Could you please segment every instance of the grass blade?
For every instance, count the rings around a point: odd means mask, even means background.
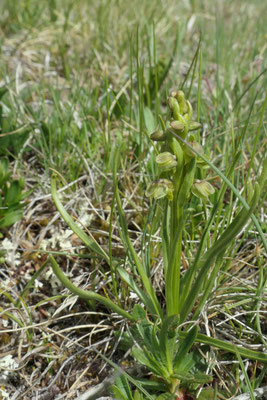
[[[51,181],[51,191],[52,197],[59,212],[61,216],[68,225],[72,230],[82,241],[87,247],[105,259],[105,260],[109,265],[109,258],[108,256],[100,246],[91,238],[75,223],[71,217],[67,212],[61,202],[58,196],[56,186],[56,176],[52,174]]]
[[[113,172],[114,188],[114,192],[116,199],[120,225],[121,229],[122,239],[124,243],[125,248],[128,250],[140,276],[141,279],[147,294],[151,300],[155,311],[157,315],[161,318],[163,317],[163,314],[152,285],[147,275],[145,268],[139,259],[138,255],[135,250],[132,244],[128,233],[128,229],[127,224],[124,213],[122,207],[118,189],[117,178],[116,173],[117,175],[117,168],[119,160],[119,148],[118,146],[115,156]]]
[[[196,342],[209,345],[209,346],[217,348],[223,350],[228,351],[231,353],[236,354],[237,350],[241,356],[247,358],[251,360],[255,360],[260,361],[264,363],[267,363],[267,354],[262,352],[259,352],[235,345],[227,341],[225,341],[206,336],[206,335],[198,333],[195,339]],[[183,340],[186,336],[188,332],[179,332],[179,338]]]
[[[53,270],[58,279],[62,282],[64,286],[68,289],[74,294],[85,300],[90,301],[90,300],[97,301],[109,308],[120,315],[131,321],[135,321],[134,317],[126,311],[115,304],[111,300],[96,293],[92,291],[84,290],[77,287],[73,284],[63,272],[56,261],[53,256],[49,255],[49,261],[51,264]]]
[[[172,130],[168,129],[174,136],[188,147],[210,166],[224,181],[230,188],[238,198],[246,210],[249,210],[249,206],[245,200],[240,194],[238,190],[233,185],[225,175],[212,163],[202,154],[198,152],[188,143],[179,136]],[[252,214],[251,218],[261,238],[265,248],[266,254],[267,252],[267,242],[265,238],[264,234],[258,221],[254,214]],[[262,187],[267,177],[267,159],[266,157],[263,163],[262,172],[260,179],[260,186]]]
[[[220,237],[210,249],[206,253],[203,260],[198,267],[199,273],[191,289],[188,294],[181,310],[181,322],[183,322],[187,316],[188,316],[192,309],[196,300],[202,289],[204,281],[207,278],[209,269],[214,261],[223,254],[227,246],[232,242],[235,237],[241,230],[247,222],[257,204],[259,197],[260,193],[258,184],[255,188],[255,193],[253,197],[249,211],[243,209],[235,218],[232,222]]]

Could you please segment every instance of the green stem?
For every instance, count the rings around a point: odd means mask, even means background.
[[[169,254],[168,260],[168,264],[165,281],[166,283],[165,285],[166,299],[167,317],[178,313],[179,303],[180,276],[180,267],[182,240],[182,230],[184,223],[183,218],[179,216],[176,220],[177,224],[177,230],[175,235],[172,239],[172,244],[170,247],[171,250]],[[179,210],[181,215],[182,215],[181,210]]]
[[[168,266],[166,269],[166,284],[165,288],[166,298],[167,316],[178,314],[180,306],[180,270],[182,246],[182,234],[185,222],[184,207],[193,183],[196,163],[194,158],[183,167],[182,177],[177,181],[175,183],[176,190],[171,208],[171,221],[170,221],[172,229],[170,231],[171,236],[170,239],[170,248],[171,250],[168,259]]]

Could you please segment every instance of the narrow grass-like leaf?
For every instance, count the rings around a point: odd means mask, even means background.
[[[61,202],[58,196],[56,186],[56,176],[52,174],[51,181],[51,191],[52,197],[58,210],[60,214],[64,220],[72,230],[82,241],[87,247],[105,259],[106,262],[109,263],[109,258],[108,256],[102,248],[98,245],[96,241],[95,241],[91,238],[75,223],[71,217],[67,212]]]
[[[99,302],[120,315],[131,321],[135,321],[134,317],[126,311],[115,304],[109,299],[91,291],[81,289],[75,286],[62,271],[56,261],[52,255],[49,256],[49,261],[51,264],[53,270],[58,279],[62,282],[62,284],[74,294],[85,300],[89,301],[91,300]]]
[[[206,301],[210,296],[214,286],[214,283],[222,265],[222,262],[223,256],[221,253],[221,255],[217,257],[215,265],[210,275],[203,288],[203,292],[201,297],[200,298],[195,311],[194,312],[192,319],[195,321],[201,312]]]
[[[48,297],[40,301],[33,306],[32,311],[33,311],[39,307],[44,304],[48,304],[48,303],[53,301],[56,300],[60,300],[64,299],[70,295],[68,294],[64,294],[66,295],[60,294],[54,296]]]
[[[126,399],[129,400],[134,400],[132,395],[130,387],[126,378],[125,375],[123,375],[118,379],[120,380],[122,384],[126,395]]]
[[[190,350],[194,343],[198,332],[198,328],[196,325],[189,330],[186,335],[179,345],[178,351],[174,359],[174,367],[175,371],[176,369],[178,370],[181,365],[187,354]]]
[[[129,400],[129,398],[127,398],[120,388],[119,389],[116,385],[112,385],[110,388],[110,391],[116,400]]]
[[[20,298],[24,299],[27,294],[29,290],[34,284],[34,282],[38,277],[44,269],[46,266],[48,262],[48,260],[46,260],[41,266],[34,274],[30,280],[31,281],[28,281],[20,296]],[[16,306],[19,307],[19,298],[16,303]]]
[[[188,92],[186,93],[186,97],[189,98],[190,98],[193,84],[195,76],[196,66],[197,68],[197,62],[200,57],[201,49],[201,39],[200,37],[197,49],[195,55],[195,59],[193,67],[192,75]],[[199,82],[201,81],[199,75]]]
[[[21,320],[11,313],[10,312],[6,312],[0,305],[0,315],[6,316],[6,317],[10,319],[16,323],[17,323],[20,328],[25,329],[28,342],[31,342],[32,336],[27,327]],[[6,328],[5,331],[8,331]]]
[[[150,272],[151,264],[150,266],[151,260],[151,241],[152,231],[151,227],[156,214],[156,202],[154,202],[150,208],[146,219],[143,231],[141,243],[142,259],[143,264],[145,267],[147,276],[150,277]]]
[[[217,211],[220,215],[220,211],[223,206],[222,200],[226,190],[227,185],[224,181],[222,187],[221,185],[219,196],[216,202],[211,211],[210,217],[208,222],[205,227],[199,244],[197,252],[194,258],[194,262],[192,266],[188,269],[181,280],[181,303],[182,305],[188,292],[191,286],[196,273],[198,264],[201,257],[203,253],[207,240],[212,224],[215,218]],[[228,177],[231,175],[238,160],[240,156],[240,153],[237,153],[231,163],[226,175]],[[216,233],[216,226],[215,231]]]
[[[175,137],[182,142],[201,158],[220,176],[226,183],[238,198],[246,210],[249,210],[249,206],[242,196],[241,196],[239,192],[222,172],[202,154],[195,150],[189,143],[184,140],[172,130],[168,129]],[[266,253],[267,251],[267,242],[263,233],[260,225],[256,217],[252,214],[251,217],[258,232],[261,238],[265,248]],[[260,187],[263,186],[267,176],[267,156],[263,162],[262,168],[262,172],[260,178]]]
[[[183,90],[184,86],[188,79],[191,71],[195,64],[196,64],[197,60],[200,47],[200,45],[201,41],[199,40],[198,46],[191,63],[184,79],[182,84],[181,85],[180,89]]]
[[[257,360],[262,362],[267,363],[267,354],[262,352],[259,352],[242,347],[233,344],[227,341],[222,340],[209,337],[203,334],[197,334],[195,341],[196,342],[202,343],[222,350],[228,351],[231,353],[236,354],[236,350],[238,351],[241,356],[247,358],[251,360]],[[186,336],[188,332],[179,332],[179,338],[183,340]]]
[[[250,394],[250,398],[251,400],[255,400],[255,396],[249,378],[242,359],[237,349],[236,351],[236,355],[238,359],[240,366],[244,376],[248,390]]]
[[[179,323],[179,319],[178,315],[173,315],[165,318],[162,324],[162,326],[160,330],[159,337],[160,351],[164,354],[165,354],[166,361],[166,365],[170,375],[172,374],[173,368],[173,361],[174,351],[176,339],[176,329]]]
[[[128,233],[128,229],[124,213],[122,207],[118,189],[117,176],[117,170],[119,159],[119,149],[118,147],[115,156],[113,171],[114,192],[116,199],[122,236],[122,239],[125,247],[129,252],[133,260],[141,279],[147,294],[151,300],[155,311],[158,316],[162,318],[163,314],[152,285],[146,272],[145,268],[139,259],[138,255],[135,250],[131,241]]]
[[[139,287],[132,276],[126,271],[122,268],[121,267],[117,267],[117,271],[121,277],[127,284],[136,294],[142,302],[152,314],[156,314],[156,311],[152,302],[148,295]]]
[[[200,262],[200,265],[198,265],[199,273],[191,289],[188,293],[185,301],[182,307],[180,315],[181,317],[181,321],[182,323],[191,311],[197,298],[201,291],[203,287],[203,283],[207,276],[209,270],[212,264],[218,256],[220,257],[224,252],[227,246],[233,241],[235,237],[241,230],[247,222],[257,204],[260,194],[259,189],[259,185],[255,184],[255,193],[251,202],[249,211],[243,209],[235,218],[232,222],[220,237],[206,253],[204,256],[204,260]]]
[[[132,350],[132,354],[135,359],[141,364],[147,366],[150,371],[159,376],[166,377],[170,376],[168,371],[164,366],[164,365],[154,358],[155,357],[151,354],[145,349],[144,348],[140,349],[136,347],[135,346]]]
[[[150,400],[154,400],[154,396],[153,398],[143,387],[138,381],[133,378],[125,371],[112,361],[110,360],[103,354],[95,348],[94,347],[94,351],[103,359],[110,365],[115,369],[118,378],[121,375],[123,375],[135,386]]]
[[[260,132],[262,125],[267,105],[267,94],[266,92],[265,99],[264,104],[263,104],[261,113],[255,137],[253,143],[253,147],[250,161],[248,169],[247,174],[245,185],[246,188],[248,181],[248,180],[250,176],[250,172],[254,161],[255,154]]]
[[[267,68],[266,68],[252,81],[244,91],[240,97],[238,98],[233,108],[234,111],[235,109],[245,95],[250,89],[258,80],[259,78],[267,72]]]
[[[28,336],[31,340],[33,336],[33,331],[32,327],[33,323],[31,312],[27,304],[24,299],[20,295],[19,298],[20,302],[27,314],[29,320],[29,324],[30,326],[28,332],[29,335]]]

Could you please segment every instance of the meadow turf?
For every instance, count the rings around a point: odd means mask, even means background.
[[[23,178],[28,192],[22,215],[17,222],[0,228],[0,399],[76,399],[114,373],[114,363],[126,369],[130,375],[142,377],[147,373],[131,357],[126,338],[131,322],[94,300],[87,301],[71,294],[55,276],[47,257],[52,254],[64,272],[75,285],[107,297],[130,313],[139,299],[121,278],[116,269],[118,265],[129,271],[131,253],[122,238],[121,212],[114,195],[114,181],[121,201],[130,240],[141,261],[150,271],[152,285],[164,310],[165,300],[161,239],[161,220],[145,193],[150,182],[157,178],[155,163],[156,148],[149,135],[160,126],[159,115],[167,116],[167,98],[170,92],[182,88],[192,104],[194,119],[200,121],[199,141],[211,163],[224,174],[245,199],[246,189],[255,190],[266,154],[267,18],[263,1],[191,0],[180,2],[173,0],[94,0],[1,0],[0,8],[0,158],[7,160],[12,179]],[[210,337],[228,341],[245,349],[264,353],[266,349],[266,216],[266,183],[254,212],[258,226],[251,219],[227,248],[220,261],[220,269],[198,319],[199,332]],[[196,343],[208,365],[206,373],[212,376],[210,399],[231,399],[245,392],[253,399],[255,389],[266,386],[266,364],[228,351]],[[184,272],[191,265],[211,214],[215,199],[204,204],[193,196],[187,206],[188,216],[185,226],[181,263]],[[208,234],[206,246],[213,246],[242,208],[242,203],[227,185]],[[58,197],[72,218],[107,255],[111,265],[97,251],[93,252],[63,220],[51,194],[51,176],[56,178]],[[219,191],[223,184],[221,177],[210,167],[204,176]],[[131,275],[139,283],[138,270],[133,270]],[[100,395],[109,395],[105,387]]]

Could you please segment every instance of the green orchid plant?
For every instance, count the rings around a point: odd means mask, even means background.
[[[151,135],[151,139],[162,143],[161,152],[156,156],[155,161],[158,166],[160,176],[158,180],[150,184],[145,194],[152,197],[157,200],[166,196],[168,201],[165,207],[165,223],[162,230],[164,268],[166,287],[166,316],[179,315],[183,304],[183,299],[180,294],[181,287],[180,276],[180,272],[182,244],[182,236],[187,214],[185,207],[189,200],[191,193],[201,198],[205,201],[210,195],[214,193],[214,188],[209,182],[195,179],[196,171],[197,167],[205,168],[206,164],[197,154],[204,154],[203,150],[197,139],[197,135],[192,133],[200,129],[201,124],[192,120],[193,110],[190,102],[186,99],[183,91],[179,90],[176,92],[172,92],[168,99],[168,103],[170,112],[170,118],[165,124],[161,118],[162,130],[158,130]],[[177,136],[184,140],[188,140],[190,148],[180,142]]]
[[[206,345],[216,347],[248,358],[267,362],[266,354],[235,346],[228,342],[209,337],[198,332],[198,318],[205,303],[210,296],[222,265],[222,257],[226,249],[245,226],[252,214],[256,206],[267,175],[267,159],[263,165],[262,172],[253,189],[248,185],[247,203],[241,196],[238,191],[220,171],[218,172],[223,179],[224,183],[213,204],[211,213],[193,261],[186,271],[182,271],[182,251],[184,230],[187,219],[191,196],[198,196],[205,205],[210,195],[215,195],[215,189],[210,183],[202,178],[204,174],[200,172],[209,166],[218,171],[208,159],[198,140],[200,123],[192,120],[193,110],[183,91],[172,92],[168,100],[169,112],[164,122],[160,117],[161,128],[151,135],[151,139],[159,144],[160,149],[155,157],[158,173],[157,179],[148,186],[145,195],[152,198],[151,205],[160,204],[161,218],[162,251],[165,286],[165,302],[161,303],[153,286],[149,268],[140,259],[131,240],[119,192],[117,174],[120,162],[122,143],[114,149],[113,166],[114,197],[116,202],[120,236],[128,255],[130,271],[120,265],[120,260],[113,260],[111,252],[107,254],[99,244],[76,224],[65,209],[57,194],[56,175],[52,176],[51,190],[53,199],[61,216],[87,247],[110,265],[114,284],[119,276],[137,296],[141,305],[135,305],[134,310],[124,310],[119,302],[102,295],[76,287],[66,276],[52,255],[48,259],[56,275],[71,292],[88,301],[96,301],[127,319],[132,327],[131,336],[132,356],[152,374],[153,382],[141,381],[141,389],[146,387],[154,393],[152,397],[139,391],[134,398],[172,398],[178,400],[192,399],[199,386],[211,381],[212,377],[205,373],[207,365],[200,360],[198,350],[193,346],[196,342]],[[218,209],[219,200],[223,195],[228,184],[243,204],[243,208],[232,220],[221,235],[209,245],[208,237],[212,223]],[[112,387],[117,398],[126,399],[133,396],[119,386]],[[229,166],[229,174],[233,170],[236,160]]]

